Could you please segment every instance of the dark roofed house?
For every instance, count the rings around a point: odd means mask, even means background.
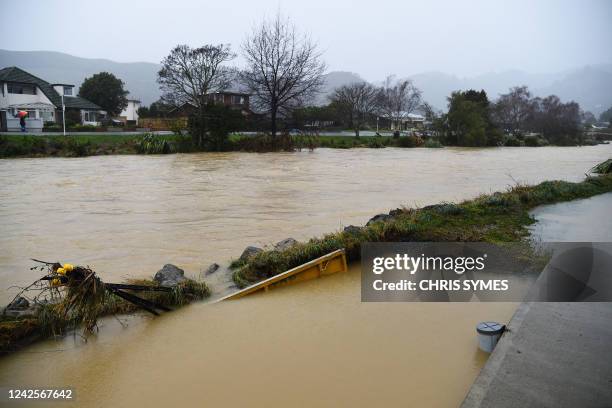
[[[248,116],[252,113],[250,109],[249,94],[230,91],[223,91],[206,94],[206,96],[209,103],[222,104],[236,110],[239,110],[244,116]],[[196,113],[197,109],[190,102],[186,102],[181,105],[169,111],[170,116],[182,117],[189,116]]]
[[[41,131],[45,122],[54,122],[62,124],[62,106],[66,107],[66,112],[78,112],[81,124],[98,125],[100,117],[105,114],[101,107],[83,98],[76,96],[74,86],[69,84],[51,84],[17,67],[0,68],[0,131],[19,131],[19,120],[15,116],[17,112],[23,110],[28,112],[26,127],[33,131]]]

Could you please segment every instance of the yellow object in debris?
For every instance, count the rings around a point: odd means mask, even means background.
[[[66,270],[63,268],[59,268],[55,271],[60,275],[64,275],[66,274]]]
[[[63,269],[67,272],[65,273],[71,272],[74,268],[75,267],[71,264],[67,263],[63,265]]]
[[[61,280],[59,278],[55,278],[51,280],[51,286],[60,286],[61,284]]]

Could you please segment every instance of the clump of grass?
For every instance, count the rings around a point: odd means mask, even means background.
[[[609,159],[593,167],[590,171],[591,173],[600,174],[608,174],[612,173],[612,159]]]
[[[156,135],[151,133],[147,133],[137,140],[136,147],[138,153],[145,154],[167,154],[172,153],[172,149],[171,145],[164,137]]]
[[[547,181],[534,186],[517,185],[505,191],[479,197],[457,204],[447,203],[416,209],[405,209],[395,212],[390,220],[373,223],[360,229],[333,233],[298,244],[284,251],[266,251],[258,253],[243,264],[234,272],[233,277],[237,286],[242,287],[278,274],[340,248],[344,248],[349,261],[359,260],[361,243],[368,242],[393,242],[400,241],[435,242],[455,241],[500,243],[521,241],[528,235],[527,226],[534,222],[528,211],[536,206],[588,197],[612,191],[612,175],[603,175],[598,177],[589,177],[578,184],[564,181]]]

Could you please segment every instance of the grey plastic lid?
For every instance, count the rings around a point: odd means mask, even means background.
[[[477,325],[477,332],[481,334],[488,335],[495,335],[500,334],[504,331],[505,327],[506,326],[496,322],[482,322]]]

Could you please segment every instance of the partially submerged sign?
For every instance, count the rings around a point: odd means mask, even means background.
[[[339,272],[343,272],[347,271],[347,263],[344,249],[340,249],[320,257],[282,273],[252,285],[230,295],[223,297],[219,301],[231,299],[235,299],[260,291],[264,291],[286,285],[309,280]]]

